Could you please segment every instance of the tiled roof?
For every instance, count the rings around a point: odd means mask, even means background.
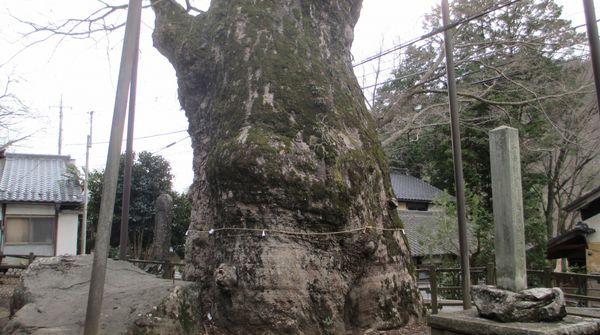
[[[391,175],[392,188],[397,199],[402,200],[422,201],[427,202],[431,202],[438,193],[442,192],[441,190],[417,178],[408,175],[391,172],[390,177]]]
[[[83,199],[82,188],[74,181],[69,179],[66,174],[68,164],[72,163],[68,156],[21,154],[7,153],[4,158],[0,158],[0,201],[5,202],[40,202],[63,203],[82,203]]]
[[[459,249],[458,234],[456,224],[452,223],[445,225],[442,224],[443,211],[422,211],[400,210],[399,214],[404,226],[405,232],[413,258],[417,257],[433,255],[441,255],[450,254],[459,255]],[[469,242],[471,251],[476,250],[473,244],[473,239],[469,237]],[[467,228],[471,231],[471,226]]]
[[[564,206],[565,211],[570,212],[581,209],[582,208],[588,205],[592,202],[600,198],[600,186],[599,186],[594,189],[581,196],[573,201],[565,207]]]
[[[405,232],[412,255],[416,257],[424,256],[428,255],[459,254],[456,246],[458,245],[458,235],[456,239],[444,239],[438,242],[435,233],[439,224],[439,216],[442,213],[438,211],[406,211],[402,210],[398,212],[404,225]],[[451,240],[455,240],[453,244]]]

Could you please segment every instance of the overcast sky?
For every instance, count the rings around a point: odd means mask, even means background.
[[[34,119],[23,122],[9,136],[33,134],[30,138],[11,148],[11,152],[54,154],[58,153],[58,107],[62,95],[64,107],[63,140],[62,153],[73,157],[79,167],[85,165],[85,142],[89,127],[89,111],[94,111],[93,138],[90,160],[90,169],[104,169],[110,131],[123,30],[107,35],[98,35],[91,39],[78,40],[53,38],[30,47],[19,53],[32,39],[22,39],[20,34],[30,31],[28,27],[15,21],[12,16],[39,23],[58,22],[65,18],[81,17],[100,6],[96,0],[0,0],[0,89],[4,89],[8,75],[15,81],[10,87],[10,91],[18,96],[37,115]],[[152,47],[151,34],[154,18],[151,10],[143,12],[142,36],[141,41],[134,151],[145,150],[159,154],[171,162],[176,190],[183,191],[192,183],[191,161],[192,152],[187,132],[187,121],[178,104],[175,74],[170,64]],[[409,40],[422,34],[421,25],[423,17],[439,0],[364,0],[360,19],[355,30],[355,41],[352,49],[355,60],[361,60],[397,43]],[[559,0],[555,2],[564,6],[563,15],[576,25],[584,23],[583,4],[578,0]],[[372,73],[374,63],[356,69],[359,83],[369,85],[373,79],[362,75]],[[393,56],[382,59],[382,68],[393,67]],[[209,1],[196,1],[197,8],[207,8]]]

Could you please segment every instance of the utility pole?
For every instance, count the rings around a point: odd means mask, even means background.
[[[105,282],[108,251],[119,169],[121,147],[130,85],[132,76],[133,60],[138,51],[136,47],[138,43],[140,29],[142,0],[129,0],[126,25],[115,101],[107,159],[103,182],[103,188],[99,216],[95,248],[87,305],[84,329],[84,335],[94,335],[98,334]]]
[[[469,251],[468,244],[466,218],[462,154],[461,150],[458,108],[456,93],[456,83],[453,56],[453,49],[451,31],[448,29],[444,31],[445,52],[446,56],[447,81],[451,122],[451,131],[453,151],[454,174],[457,203],[457,213],[459,236],[460,256],[462,280],[463,310],[471,309],[470,280]],[[443,27],[449,26],[449,9],[448,0],[442,0],[442,7]]]
[[[88,189],[89,167],[89,155],[92,144],[92,134],[93,126],[92,128],[93,118],[93,111],[89,111],[89,122],[90,126],[89,133],[87,136],[86,151],[85,165],[84,178],[84,194],[83,215],[81,231],[80,235],[81,237],[81,245],[80,254],[85,254],[86,252],[87,217],[88,205]]]
[[[128,235],[129,210],[130,202],[132,167],[134,155],[133,150],[133,144],[134,126],[136,99],[137,84],[138,54],[137,50],[139,50],[139,38],[136,48],[136,52],[133,59],[131,85],[130,87],[129,100],[128,125],[127,132],[126,151],[122,200],[122,208],[121,219],[120,236],[119,259],[123,260],[127,259],[128,244],[129,240]]]
[[[71,107],[63,106],[63,97],[61,93],[60,105],[58,106],[50,106],[50,108],[58,108],[59,110],[59,122],[58,143],[58,155],[62,155],[62,143],[63,123],[63,109],[71,109]]]
[[[600,49],[598,32],[594,4],[594,0],[583,0],[584,9],[586,20],[587,35],[590,47],[591,60],[594,76],[598,111],[600,114]]]

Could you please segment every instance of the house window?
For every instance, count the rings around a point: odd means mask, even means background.
[[[428,203],[416,202],[407,202],[406,205],[408,210],[427,211],[428,209]]]
[[[50,217],[12,218],[6,218],[6,228],[5,233],[6,243],[23,244],[52,244],[54,237],[54,218]]]

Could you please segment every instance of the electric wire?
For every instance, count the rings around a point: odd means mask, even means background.
[[[439,28],[437,28],[429,32],[399,45],[386,50],[374,55],[368,57],[352,65],[354,67],[356,67],[372,61],[394,52],[412,45],[418,42],[434,36],[447,30],[452,29],[461,24],[466,23],[481,17],[492,12],[514,4],[523,0],[514,0],[505,3],[496,5],[489,8],[481,12],[472,15],[468,17]]]
[[[136,140],[152,138],[170,135],[185,132],[187,132],[187,128],[182,130],[172,131],[171,132],[161,133],[143,136],[135,137],[134,140]],[[66,146],[72,146],[87,145],[87,143],[73,143],[69,144],[63,144]],[[95,144],[107,144],[110,142],[106,141],[100,141],[98,142],[93,142],[92,145]],[[125,139],[121,140],[125,142]]]

